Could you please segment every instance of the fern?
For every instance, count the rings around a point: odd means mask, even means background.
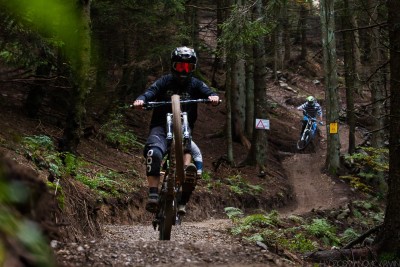
[[[345,230],[341,236],[341,242],[344,243],[348,243],[357,238],[359,235],[354,229],[350,228],[349,228]]]
[[[227,215],[229,219],[234,220],[235,220],[243,216],[243,212],[238,208],[232,207],[225,207],[224,210]]]
[[[247,217],[243,218],[242,223],[243,225],[247,225],[257,227],[266,227],[270,225],[272,225],[269,217],[262,214],[252,214],[254,215],[245,216]]]
[[[305,229],[312,235],[318,238],[321,238],[326,245],[330,245],[331,244],[335,245],[340,244],[340,240],[336,235],[336,230],[334,226],[330,225],[330,224],[327,220],[323,219],[313,219],[311,225],[309,225],[305,226]]]

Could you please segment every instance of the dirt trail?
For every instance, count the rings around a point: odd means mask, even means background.
[[[326,155],[326,133],[323,133],[323,137],[314,141],[314,150],[310,153],[299,153],[290,157],[283,162],[284,170],[285,168],[289,180],[293,187],[295,198],[294,202],[280,211],[281,215],[298,214],[303,214],[315,210],[331,209],[339,207],[347,202],[350,194],[349,189],[343,182],[337,179],[334,180],[323,172]],[[346,138],[348,135],[348,126],[341,125],[340,135],[341,151],[344,152],[348,149],[348,141]],[[358,143],[361,139],[361,136],[357,136]],[[326,130],[321,128],[322,131]]]
[[[172,241],[159,241],[157,233],[150,224],[144,224],[127,226],[117,225],[104,225],[104,236],[100,239],[94,239],[80,244],[74,243],[65,244],[55,243],[58,258],[61,266],[249,266],[253,267],[262,266],[287,266],[276,256],[264,250],[249,244],[245,244],[227,233],[227,229],[230,225],[229,220],[211,220],[195,223],[186,222],[179,226],[173,228]]]
[[[289,266],[284,261],[264,248],[242,242],[227,232],[232,225],[229,219],[211,219],[203,222],[183,222],[182,225],[173,227],[171,241],[158,241],[158,232],[153,229],[150,221],[134,225],[103,225],[104,237],[88,240],[82,243],[53,243],[60,266],[211,266]],[[344,184],[339,182],[335,182],[329,177],[321,172],[324,162],[326,149],[324,144],[317,144],[315,153],[301,153],[295,154],[284,161],[284,167],[293,186],[295,197],[294,203],[279,211],[284,215],[307,213],[314,209],[328,209],[338,207],[346,202],[348,193]],[[342,149],[346,149],[346,142],[343,141]]]
[[[294,203],[281,210],[281,214],[303,214],[309,212],[314,209],[326,209],[338,207],[347,201],[346,193],[344,187],[333,181],[330,177],[320,172],[323,167],[324,159],[321,154],[325,151],[321,150],[316,153],[310,154],[296,154],[290,158],[284,161],[284,168],[286,169],[288,177],[293,187],[295,198]]]

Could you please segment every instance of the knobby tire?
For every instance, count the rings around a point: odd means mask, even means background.
[[[304,134],[304,136],[303,140],[300,139],[297,143],[297,148],[298,150],[302,150],[305,149],[310,142],[311,140],[310,131],[306,131]]]
[[[175,147],[174,154],[175,161],[176,177],[176,183],[182,184],[184,177],[184,173],[183,150],[183,144],[182,123],[181,116],[180,99],[180,95],[172,95],[172,104],[173,122],[174,142],[175,140],[174,149]]]
[[[180,95],[173,95],[171,99],[172,104],[173,124],[173,128],[174,138],[171,149],[171,166],[175,166],[175,177],[169,177],[169,179],[175,179],[175,183],[181,184],[184,178],[183,155],[183,148],[182,144],[183,140],[182,129],[181,113],[180,102]],[[171,236],[172,225],[175,224],[176,215],[176,206],[177,204],[174,197],[174,193],[172,194],[166,194],[165,198],[162,200],[161,207],[161,217],[159,237],[160,240],[170,240]],[[174,183],[168,183],[168,185],[174,187]]]
[[[168,193],[162,201],[161,199],[161,221],[159,227],[159,240],[170,240],[171,236],[171,233],[173,222],[175,218],[174,214],[174,206],[175,204],[172,196],[169,196]]]

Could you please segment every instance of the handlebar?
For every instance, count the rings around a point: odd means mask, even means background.
[[[145,102],[142,107],[142,108],[146,110],[150,110],[160,106],[168,105],[172,104],[172,101],[157,101],[153,102]],[[183,104],[203,103],[210,103],[212,102],[208,99],[188,99],[184,100],[180,100],[180,103]],[[220,99],[218,104],[222,102]],[[130,105],[130,107],[133,107],[133,105]]]
[[[311,121],[316,122],[321,125],[323,125],[323,121],[319,121],[315,118],[310,116],[304,109],[303,111],[303,115],[309,118]]]

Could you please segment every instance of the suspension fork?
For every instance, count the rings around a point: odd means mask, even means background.
[[[182,112],[183,126],[182,124],[183,130],[183,138],[184,140],[188,140],[190,139],[190,135],[188,121],[188,117],[187,112]]]
[[[167,113],[167,120],[166,124],[167,136],[166,135],[167,142],[171,142],[173,137],[173,127],[172,129],[173,125],[172,120],[173,114],[171,113]]]
[[[188,117],[187,112],[182,112],[182,117],[183,139],[186,140],[190,140],[190,134],[188,121]],[[171,113],[167,113],[167,121],[166,125],[167,133],[167,140],[172,140],[173,136],[173,125],[172,120],[173,114]]]
[[[183,112],[182,115],[183,125],[183,145],[186,150],[190,150],[191,148],[191,137],[190,128],[188,122],[188,117],[187,112]]]

